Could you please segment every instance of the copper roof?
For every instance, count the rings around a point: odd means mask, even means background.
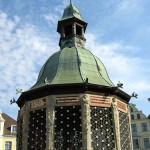
[[[45,86],[44,80],[47,78],[47,79],[51,85],[61,84],[84,83],[87,77],[88,79],[88,83],[95,84],[103,86],[113,87],[115,86],[110,79],[108,75],[105,67],[101,61],[88,50],[80,47],[73,47],[69,48],[67,47],[63,49],[63,50],[56,53],[51,56],[44,65],[41,70],[36,84],[32,87],[32,89],[40,87]]]

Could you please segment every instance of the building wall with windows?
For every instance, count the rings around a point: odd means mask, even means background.
[[[0,112],[0,150],[16,150],[16,126],[17,122],[13,119],[4,113]]]
[[[131,124],[132,132],[133,144],[133,148],[136,150],[150,150],[150,119],[143,114],[142,111],[140,111],[137,109],[135,104],[130,104],[131,118]]]
[[[14,136],[4,136],[2,139],[2,145],[1,146],[2,150],[16,150],[16,137]]]

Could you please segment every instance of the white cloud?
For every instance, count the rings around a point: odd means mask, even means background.
[[[1,11],[0,14],[0,48],[0,70],[1,74],[0,79],[1,82],[0,87],[0,101],[1,99],[0,108],[3,110],[7,110],[5,109],[16,107],[15,105],[13,106],[9,106],[9,101],[14,97],[18,98],[17,97],[16,92],[16,88],[23,88],[23,90],[26,90],[30,88],[36,81],[39,70],[46,60],[53,52],[50,48],[57,47],[52,40],[49,39],[43,35],[41,33],[35,26],[28,24],[22,26],[20,20],[20,18],[16,16],[13,18],[9,18],[9,17],[6,13]],[[17,110],[16,108],[14,111]]]
[[[62,3],[54,7],[51,11],[46,14],[43,15],[43,16],[47,22],[50,26],[53,25],[55,25],[55,27],[58,21],[59,20],[60,20],[62,16],[61,16],[63,13],[64,8],[65,8],[68,3],[68,0],[65,0],[61,2]]]
[[[95,35],[91,33],[86,35],[87,41],[87,46],[89,50],[90,50],[97,56],[102,60],[106,67],[111,79],[113,80],[115,84],[119,81],[120,81],[125,84],[124,85],[124,90],[130,94],[130,93],[134,91],[142,93],[141,92],[142,90],[143,94],[143,95],[149,92],[150,88],[150,82],[148,73],[149,71],[147,67],[150,62],[149,60],[144,60],[137,55],[136,54],[137,50],[138,52],[141,50],[133,46],[127,45],[122,44],[124,43],[107,43],[105,44],[97,42],[97,39]],[[123,52],[126,51],[125,53]]]
[[[106,43],[105,44],[101,42],[101,39],[97,39],[97,38],[94,34],[90,33],[89,35],[89,32],[86,36],[87,40],[87,45],[88,49],[92,51],[92,53],[101,59],[104,64],[105,65],[111,80],[112,80],[116,85],[118,81],[122,82],[124,84],[123,89],[126,92],[130,95],[135,91],[138,95],[138,99],[133,98],[132,97],[130,102],[136,104],[138,109],[143,110],[143,113],[147,115],[149,114],[149,107],[146,106],[150,104],[149,103],[148,100],[150,88],[150,78],[149,73],[150,75],[150,70],[148,67],[150,63],[150,60],[145,58],[145,59],[140,55],[138,54],[143,53],[143,49],[130,45],[127,45],[122,42]]]
[[[45,15],[44,16],[44,17],[50,26],[51,25],[55,25],[58,21],[59,18],[58,15],[54,14],[50,12],[51,13],[49,13]]]
[[[13,97],[17,97],[15,94],[15,89],[19,87],[25,90],[31,87],[35,83],[39,70],[49,56],[54,52],[52,49],[58,49],[57,42],[52,40],[53,38],[46,37],[34,26],[30,24],[22,25],[19,17],[15,16],[11,18],[4,12],[0,11],[0,70],[1,74],[0,79],[1,82],[0,87],[0,101],[1,99],[0,107],[2,111],[12,107],[12,110],[10,112],[18,110],[16,109],[16,105],[9,106],[9,100]],[[111,79],[116,83],[120,81],[124,83],[124,90],[130,94],[134,91],[140,94],[140,98],[150,97],[148,95],[150,88],[150,80],[148,75],[148,71],[147,67],[150,62],[149,60],[144,60],[135,54],[141,50],[139,48],[131,45],[127,45],[122,42],[110,42],[104,44],[95,34],[91,33],[86,34],[87,41],[87,45],[88,49],[102,60],[105,65],[107,69]],[[48,13],[43,16],[49,24],[54,26],[60,18],[62,14],[63,8],[68,4],[68,0],[62,1],[61,5],[55,7],[51,9]],[[118,11],[117,9],[113,15],[112,13],[112,20],[117,22],[119,16],[126,21],[123,16],[127,17],[131,13],[132,9],[128,10],[129,3],[124,4],[122,0],[122,5]],[[144,106],[142,101],[140,106]],[[108,24],[110,25],[111,19]],[[134,5],[132,8],[136,8]]]

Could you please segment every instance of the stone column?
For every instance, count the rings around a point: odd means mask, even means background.
[[[82,145],[83,150],[91,150],[91,133],[90,118],[90,107],[88,98],[86,94],[85,95],[81,95],[80,98],[81,103],[82,115],[82,139],[83,139],[82,143],[83,147]]]
[[[76,35],[76,25],[77,24],[73,23],[73,35]]]
[[[84,38],[84,27],[82,27],[82,38]]]
[[[55,106],[56,100],[54,96],[49,96],[48,99],[47,103],[46,118],[46,138],[47,142],[45,143],[47,143],[46,148],[48,150],[54,150],[54,127],[55,111]]]
[[[114,127],[114,131],[115,137],[114,135],[116,146],[116,150],[121,150],[120,139],[120,132],[119,117],[119,112],[118,111],[116,98],[113,97],[112,100],[112,106],[111,104],[113,117]]]
[[[64,25],[61,29],[61,37],[65,37]]]
[[[19,110],[17,120],[17,138],[16,136],[17,140],[17,146],[16,144],[17,148],[16,146],[17,150],[19,150],[19,144],[21,141],[20,137],[19,139],[20,134],[23,134],[21,133],[20,132],[21,117],[21,110]]]
[[[29,103],[26,102],[24,108],[23,114],[21,115],[23,115],[22,130],[22,150],[27,150],[28,142],[28,132],[29,118]]]

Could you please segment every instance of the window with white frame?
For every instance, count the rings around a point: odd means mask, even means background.
[[[10,141],[6,141],[5,144],[5,150],[12,150],[12,142]]]
[[[16,127],[17,129],[16,125],[11,125],[11,131],[12,133],[16,133]]]
[[[134,149],[138,149],[139,148],[139,144],[138,139],[133,139],[133,147]]]
[[[146,148],[150,148],[150,145],[149,138],[144,138],[144,147]]]
[[[142,129],[142,131],[147,131],[147,123],[141,123]]]

